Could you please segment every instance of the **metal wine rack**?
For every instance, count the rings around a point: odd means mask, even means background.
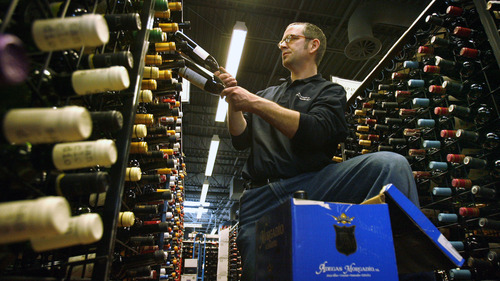
[[[46,252],[39,254],[35,253],[25,245],[12,245],[8,247],[14,248],[21,258],[14,257],[12,264],[5,272],[4,276],[0,276],[0,280],[71,280],[71,271],[77,267],[93,268],[91,279],[82,275],[80,280],[106,280],[113,279],[111,272],[114,256],[118,217],[122,204],[122,196],[124,191],[125,173],[128,161],[132,133],[145,62],[144,58],[148,49],[149,29],[153,26],[154,6],[154,0],[144,0],[140,15],[142,26],[135,36],[133,43],[127,47],[132,52],[134,63],[133,68],[129,70],[130,86],[127,90],[116,93],[106,93],[83,97],[60,100],[55,104],[49,104],[42,98],[40,91],[42,86],[41,79],[37,84],[30,83],[29,87],[38,106],[61,106],[71,104],[79,104],[94,110],[99,110],[111,104],[120,110],[123,116],[123,128],[112,135],[117,149],[118,157],[116,162],[108,171],[110,178],[110,184],[106,196],[105,204],[101,214],[104,230],[103,235],[100,241],[91,245],[70,247],[65,249]],[[12,0],[2,19],[0,32],[5,33],[16,9],[23,1]],[[46,0],[31,0],[38,7],[40,15],[45,18],[51,18],[50,3]],[[30,54],[43,57],[38,73],[43,73],[50,65],[53,52]],[[117,9],[119,0],[112,1],[106,0],[107,8],[106,13],[128,13],[126,4],[121,11]],[[76,66],[70,62],[66,61],[68,69],[77,70],[84,51],[84,47],[79,52],[79,59]],[[65,14],[72,0],[65,0],[62,6],[62,15]],[[80,255],[86,257],[79,261],[68,262],[68,257]],[[88,1],[93,7],[92,13],[96,13],[99,1]],[[107,46],[116,48],[120,40],[120,34],[113,34],[116,46]],[[97,51],[104,53],[106,46],[104,46]]]

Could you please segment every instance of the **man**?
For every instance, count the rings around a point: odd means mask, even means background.
[[[229,104],[228,115],[228,126],[235,149],[251,148],[251,153],[244,167],[242,176],[248,180],[245,190],[240,200],[240,223],[237,241],[242,258],[243,268],[242,280],[255,280],[255,223],[264,214],[289,199],[296,190],[305,190],[311,200],[358,203],[379,193],[384,184],[393,183],[418,206],[418,197],[410,166],[404,157],[398,154],[387,152],[373,153],[356,157],[341,163],[335,163],[331,161],[338,144],[349,134],[344,115],[344,108],[346,103],[345,92],[342,86],[323,79],[317,70],[326,48],[326,37],[318,27],[309,23],[292,23],[286,29],[278,46],[281,52],[283,66],[291,72],[287,81],[278,86],[271,87],[254,94],[237,85],[237,81],[229,74],[216,72],[227,87],[221,94]]]

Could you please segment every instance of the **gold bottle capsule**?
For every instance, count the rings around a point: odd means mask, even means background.
[[[148,149],[148,146],[146,142],[131,142],[130,147],[130,153],[133,154],[142,154],[147,153]]]
[[[155,43],[155,51],[158,52],[172,52],[176,50],[176,46],[175,42],[163,42],[159,43]]]
[[[371,153],[371,151],[367,149],[362,149],[361,154],[366,154]]]
[[[355,110],[355,113],[353,113],[357,116],[366,116],[366,111],[362,110]]]
[[[141,84],[141,88],[144,90],[156,90],[157,88],[157,84],[156,80],[152,79],[143,79]]]
[[[370,146],[372,145],[372,141],[368,140],[359,140],[359,145],[366,146]]]
[[[145,58],[145,64],[148,65],[161,65],[162,63],[162,57],[159,55],[146,55]]]
[[[370,128],[368,127],[370,126],[362,126],[360,125],[356,127],[357,131],[364,132],[368,132]]]
[[[161,149],[159,150],[168,155],[173,155],[174,153],[173,149]]]
[[[157,11],[154,13],[154,17],[158,18],[169,19],[171,16],[171,11],[172,10],[168,9],[164,11]],[[169,5],[170,7],[170,2]]]
[[[334,156],[332,159],[333,161],[338,163],[343,162],[343,161],[342,157],[340,157]]]
[[[172,170],[168,168],[164,168],[162,169],[158,169],[156,170],[157,174],[166,174],[164,175],[172,174]]]
[[[157,79],[164,80],[171,80],[172,78],[172,74],[171,70],[160,70],[159,73],[159,78]]]
[[[154,124],[154,118],[153,114],[136,114],[135,119],[135,124],[141,124],[150,125]]]
[[[172,33],[178,31],[179,31],[179,25],[176,23],[159,23],[158,25],[160,29],[164,32],[168,33]]]
[[[169,10],[174,11],[182,11],[182,2],[169,2],[168,4]]]

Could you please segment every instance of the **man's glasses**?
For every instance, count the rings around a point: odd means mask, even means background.
[[[302,38],[311,40],[315,38],[312,38],[301,35],[298,35],[290,34],[281,40],[278,44],[278,47],[279,49],[283,42],[284,42],[288,44],[290,42],[297,39]]]

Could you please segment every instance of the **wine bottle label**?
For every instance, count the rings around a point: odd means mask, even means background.
[[[83,70],[75,71],[72,75],[71,80],[74,91],[79,95],[87,95],[110,91],[119,91],[129,88],[130,82],[127,69],[122,66],[113,66],[113,67],[97,69]]]
[[[201,89],[204,89],[205,85],[208,80],[204,77],[196,72],[186,67],[179,69],[179,75],[188,80],[196,86]]]
[[[92,121],[89,112],[84,107],[74,106],[69,106],[57,109],[49,108],[12,109],[4,117],[3,123],[4,137],[12,144],[21,144],[25,142],[29,142],[33,144],[80,141],[89,137],[92,131]]]
[[[79,48],[83,46],[94,47],[100,46],[108,42],[109,38],[109,31],[105,20],[102,15],[89,14],[76,17],[37,20],[33,23],[32,30],[33,38],[38,48],[43,51],[55,51]]]
[[[103,232],[103,224],[99,215],[94,213],[85,214],[71,218],[68,229],[64,234],[48,237],[40,236],[33,238],[30,241],[34,250],[38,252],[62,248],[82,244],[90,244],[98,241],[101,239]]]
[[[0,204],[0,244],[24,241],[36,236],[42,233],[46,236],[60,235],[67,231],[70,221],[70,208],[68,202],[62,197],[44,197],[34,200],[15,201]]]
[[[193,53],[200,57],[203,61],[204,60],[209,56],[210,56],[210,54],[202,48],[200,46],[196,46],[193,50]]]
[[[115,163],[117,159],[117,152],[115,144],[113,140],[102,139],[95,141],[64,143],[55,145],[52,152],[52,158],[54,166],[59,170],[67,170],[99,166],[109,167]]]

